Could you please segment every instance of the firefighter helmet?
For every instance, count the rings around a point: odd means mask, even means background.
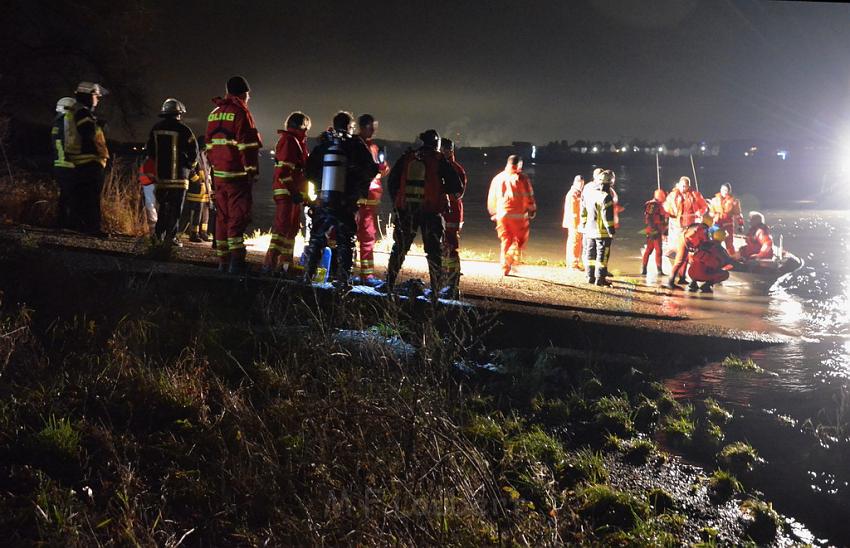
[[[87,82],[85,81],[79,83],[76,88],[75,93],[87,94],[91,94],[100,97],[108,95],[109,91],[98,83]]]
[[[170,116],[175,116],[179,117],[186,113],[186,107],[182,102],[174,98],[168,98],[163,102],[159,116],[163,117]]]
[[[56,107],[56,112],[61,114],[73,108],[76,103],[75,99],[71,97],[63,97],[57,102]]]
[[[433,129],[429,129],[419,135],[419,140],[421,140],[423,144],[423,147],[434,150],[438,150],[440,146],[441,139],[437,131]]]

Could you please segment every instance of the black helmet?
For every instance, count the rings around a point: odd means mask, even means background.
[[[239,95],[250,91],[250,88],[245,78],[241,76],[233,76],[227,81],[226,88],[227,93],[234,95]]]
[[[429,129],[419,135],[419,140],[423,142],[423,147],[434,150],[438,150],[440,146],[441,139],[437,131],[433,129]]]
[[[174,98],[167,98],[162,105],[159,116],[162,117],[174,116],[179,118],[186,113],[185,105],[180,101]]]

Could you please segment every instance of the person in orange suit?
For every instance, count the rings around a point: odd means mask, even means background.
[[[749,214],[750,228],[746,235],[746,245],[739,249],[739,254],[743,260],[772,259],[774,255],[773,248],[773,241],[769,229],[765,224],[764,215],[758,212],[754,211]]]
[[[715,224],[724,230],[726,234],[725,245],[727,252],[732,256],[735,252],[733,242],[733,238],[737,227],[743,226],[743,217],[741,211],[740,201],[732,194],[731,183],[725,183],[720,187],[720,191],[709,201],[709,212]]]
[[[645,222],[646,244],[642,259],[642,275],[647,275],[647,267],[650,256],[654,251],[655,255],[656,271],[657,275],[664,275],[662,268],[662,243],[663,237],[667,223],[667,215],[663,207],[666,196],[665,192],[659,188],[654,193],[653,199],[645,202],[645,213],[644,218]]]
[[[691,187],[690,178],[682,176],[676,186],[667,196],[664,203],[664,210],[669,215],[668,230],[668,240],[675,242],[684,229],[695,223],[699,223],[702,219],[703,214],[707,211],[708,205],[702,195]],[[687,263],[676,257],[676,263],[680,265],[680,270],[671,272],[671,276],[679,276],[679,284],[685,283],[685,272]]]
[[[295,238],[300,229],[304,202],[308,199],[308,184],[305,172],[308,157],[307,134],[311,126],[311,118],[302,112],[296,111],[290,114],[285,122],[285,129],[277,131],[280,135],[275,151],[275,169],[273,183],[273,196],[276,208],[271,240],[262,269],[263,273],[269,274],[278,273],[295,278],[303,274],[293,261],[293,254]]]
[[[568,269],[583,271],[582,258],[583,240],[582,235],[578,230],[580,223],[580,206],[581,196],[585,183],[585,181],[581,175],[576,175],[570,188],[565,197],[562,227],[567,229],[566,259],[565,263]]]
[[[522,171],[523,161],[519,155],[509,155],[505,169],[492,179],[488,194],[488,211],[491,217],[496,223],[496,230],[501,242],[500,253],[500,264],[503,275],[507,276],[514,265],[520,262],[522,252],[528,242],[530,229],[530,220],[535,217],[537,208],[530,179]]]

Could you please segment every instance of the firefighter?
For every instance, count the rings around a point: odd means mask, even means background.
[[[743,218],[740,203],[738,199],[732,195],[731,183],[725,183],[720,187],[720,191],[709,201],[709,213],[712,217],[714,224],[724,230],[726,235],[725,244],[727,252],[732,256],[735,252],[733,242],[735,233],[737,228],[743,226]]]
[[[64,216],[69,228],[93,235],[104,236],[101,226],[101,195],[104,183],[105,169],[109,156],[102,122],[97,119],[94,112],[101,98],[109,92],[98,83],[80,82],[76,89],[73,105],[67,102],[61,130],[56,125],[57,137],[61,138],[61,154],[57,148],[57,161],[60,155],[64,157],[63,165],[69,169],[73,169],[73,177],[68,176],[63,193],[68,196],[59,199],[65,210]]]
[[[180,219],[190,179],[193,175],[197,165],[198,151],[197,142],[194,134],[181,120],[186,111],[185,106],[178,99],[168,98],[163,102],[159,116],[163,119],[154,125],[150,132],[146,150],[146,155],[154,161],[156,177],[156,200],[158,204],[158,218],[155,228],[155,237],[163,246],[181,245],[177,237]]]
[[[609,170],[603,170],[583,189],[580,205],[580,217],[584,243],[584,260],[588,283],[600,286],[610,286],[611,284],[607,279],[608,272],[607,268],[613,237],[616,233],[615,220],[615,206],[611,186],[613,173]]]
[[[688,287],[689,292],[699,290],[705,293],[713,293],[712,286],[729,278],[728,269],[732,267],[733,261],[727,252],[723,249],[721,242],[726,236],[722,228],[715,233],[715,238],[708,238],[690,252],[688,274],[692,281]],[[697,282],[703,282],[700,287]]]
[[[407,253],[420,227],[428,265],[432,299],[437,298],[441,287],[443,220],[442,215],[448,204],[448,194],[462,193],[463,185],[457,172],[440,150],[440,136],[436,130],[430,129],[419,135],[420,146],[414,150],[408,150],[394,165],[388,177],[388,188],[394,209],[393,245],[387,268],[386,291],[392,292]]]
[[[742,259],[747,260],[772,259],[774,255],[773,248],[773,241],[769,229],[765,224],[764,216],[760,212],[752,211],[749,215],[749,219],[750,227],[746,235],[746,244],[738,250]]]
[[[667,215],[663,207],[666,196],[665,192],[659,188],[654,193],[653,199],[646,202],[645,205],[644,215],[646,239],[646,245],[642,259],[642,267],[641,274],[646,276],[648,263],[651,254],[655,252],[656,275],[665,275],[662,269],[662,240],[667,224]]]
[[[215,246],[219,261],[219,270],[238,275],[247,273],[244,232],[251,220],[252,202],[252,187],[259,173],[258,160],[259,150],[262,146],[261,138],[247,105],[250,98],[250,87],[242,76],[234,76],[227,81],[225,98],[218,97],[212,100],[216,106],[209,115],[205,138],[207,157],[211,166],[216,209]]]
[[[463,195],[466,189],[467,177],[465,170],[455,159],[455,146],[453,140],[442,137],[440,149],[444,156],[456,172],[461,182],[462,188],[461,192],[448,194],[447,208],[443,211],[444,229],[445,229],[442,246],[442,270],[444,286],[440,291],[440,297],[453,299],[458,297],[461,272],[459,252],[459,240],[464,221],[463,204]]]
[[[321,189],[316,207],[312,208],[312,224],[309,243],[305,250],[305,262],[304,283],[311,282],[328,241],[328,233],[334,231],[337,248],[337,260],[333,275],[337,283],[343,287],[348,287],[352,266],[356,221],[357,200],[367,196],[370,183],[380,170],[365,142],[353,136],[354,120],[352,113],[340,111],[333,118],[332,126],[320,136],[319,143],[311,152],[307,161],[307,178],[319,184]]]
[[[669,217],[668,224],[668,240],[676,242],[684,229],[692,224],[701,222],[703,214],[708,210],[708,205],[700,193],[691,188],[690,178],[682,176],[674,188],[667,196],[664,203],[664,209]],[[679,283],[685,283],[686,262],[679,261],[677,256],[676,263],[681,265],[679,271],[671,271],[671,276],[679,275]]]
[[[581,175],[576,175],[570,188],[565,197],[562,227],[567,229],[566,258],[565,263],[568,269],[581,271],[585,269],[582,263],[582,235],[578,230],[580,223],[580,205],[581,195],[586,182]]]
[[[500,239],[500,266],[504,277],[509,274],[513,265],[521,262],[521,255],[529,238],[530,222],[536,215],[536,204],[530,179],[522,171],[523,161],[519,155],[510,155],[507,160],[505,169],[492,179],[488,194],[488,211],[492,220],[496,222],[497,233]]]
[[[153,158],[148,157],[142,163],[139,168],[139,174],[138,176],[143,196],[145,214],[148,226],[151,242],[155,241],[155,229],[158,217],[157,212],[157,205],[155,196],[156,184],[156,170]]]
[[[203,148],[199,142],[199,150],[198,161],[190,179],[184,207],[186,218],[186,230],[189,234],[190,241],[196,243],[207,242],[211,240],[209,233],[209,221],[211,205],[211,176]]]
[[[291,277],[296,277],[296,267],[293,261],[295,237],[300,229],[304,203],[308,199],[308,182],[305,173],[308,155],[307,134],[312,125],[310,117],[299,111],[293,111],[287,118],[284,124],[285,129],[277,131],[280,136],[275,149],[275,169],[273,179],[273,196],[276,208],[270,245],[264,260],[263,272],[281,274]]]
[[[72,218],[80,208],[72,201],[75,197],[73,191],[75,180],[75,164],[65,157],[66,124],[74,124],[73,120],[76,101],[73,97],[63,97],[57,103],[55,111],[54,123],[51,132],[53,159],[53,174],[60,192],[57,213],[57,224],[59,228],[78,229],[79,220]]]
[[[379,149],[372,139],[379,123],[369,114],[363,114],[358,119],[358,137],[364,142],[371,153],[374,162],[378,164],[379,172],[370,183],[367,196],[357,201],[358,208],[356,216],[357,230],[357,239],[359,243],[359,264],[357,270],[356,282],[375,287],[382,283],[374,276],[374,249],[377,233],[377,215],[383,190],[381,177],[388,175],[389,169],[387,162],[380,153]]]

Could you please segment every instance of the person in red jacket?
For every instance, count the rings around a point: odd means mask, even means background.
[[[273,180],[273,193],[276,209],[271,239],[262,270],[265,274],[280,273],[293,278],[300,275],[293,261],[293,254],[295,238],[300,229],[304,202],[308,191],[305,171],[309,153],[307,146],[307,133],[311,127],[311,121],[308,115],[296,110],[288,116],[284,125],[286,129],[277,131],[280,135],[275,151],[275,170]]]
[[[760,212],[752,211],[749,215],[750,228],[746,235],[746,244],[738,250],[742,259],[745,260],[772,259],[774,255],[773,248],[773,241],[769,229],[765,224],[764,217]]]
[[[463,189],[458,193],[448,194],[448,203],[443,215],[445,230],[442,247],[442,264],[444,280],[444,286],[439,293],[442,298],[457,299],[461,272],[461,267],[459,255],[459,239],[464,220],[463,213],[463,195],[466,189],[467,177],[465,170],[455,159],[455,144],[451,139],[442,138],[440,147],[441,151],[456,172],[462,184]]]
[[[358,211],[356,215],[357,229],[357,239],[359,243],[359,258],[357,272],[354,281],[373,287],[379,286],[381,282],[374,274],[374,247],[377,235],[377,215],[383,191],[382,184],[382,177],[387,175],[389,171],[388,163],[381,155],[378,147],[372,139],[379,124],[371,114],[363,114],[358,117],[358,136],[365,143],[378,167],[379,171],[370,183],[367,197],[357,200]]]
[[[667,223],[667,215],[663,207],[666,196],[664,191],[659,188],[654,193],[653,199],[645,203],[645,213],[644,218],[645,222],[646,244],[642,259],[642,275],[647,275],[647,267],[650,256],[654,251],[655,255],[656,271],[657,275],[664,275],[662,268],[662,241]]]
[[[228,79],[225,98],[218,97],[212,100],[216,106],[209,115],[205,138],[208,161],[211,165],[217,212],[216,217],[215,245],[219,260],[219,270],[241,275],[247,272],[244,232],[251,219],[252,203],[252,186],[258,175],[258,157],[262,142],[247,104],[250,98],[250,89],[245,79],[239,75]]]
[[[432,299],[436,299],[441,288],[441,246],[444,229],[442,216],[448,200],[447,195],[462,192],[463,187],[456,171],[440,151],[440,136],[436,130],[430,129],[419,135],[420,148],[406,152],[394,165],[388,177],[388,188],[394,207],[393,246],[388,263],[385,290],[391,293],[406,256],[417,233],[421,229],[429,270]]]
[[[675,261],[666,286],[670,289],[682,289],[676,283],[676,279],[677,273],[681,273],[682,280],[683,279],[689,263],[691,253],[700,247],[699,246],[711,240],[708,230],[709,226],[704,222],[698,222],[690,225],[677,235],[675,240],[672,241],[675,246]],[[679,281],[680,284],[685,282]]]
[[[688,288],[689,292],[699,290],[705,293],[712,293],[712,286],[729,278],[728,269],[732,267],[733,261],[723,248],[720,242],[710,238],[701,243],[690,253],[688,275],[692,280]],[[704,282],[699,287],[698,282]]]
[[[566,260],[566,267],[573,270],[585,270],[582,264],[583,246],[583,239],[582,235],[578,230],[580,223],[580,209],[581,195],[586,182],[581,175],[576,175],[574,179],[571,187],[565,197],[563,221],[561,226],[567,229]]]
[[[730,183],[725,183],[720,187],[720,191],[709,201],[709,213],[712,217],[714,223],[724,230],[726,235],[725,244],[727,252],[731,255],[735,253],[733,242],[734,235],[737,227],[743,226],[743,217],[741,211],[740,201],[732,195]]]
[[[143,194],[145,214],[151,238],[155,238],[155,228],[157,221],[157,204],[155,196],[156,168],[153,158],[149,157],[140,165],[138,177]]]
[[[488,194],[488,211],[491,217],[496,223],[496,230],[501,242],[500,251],[500,264],[503,275],[508,276],[513,265],[520,262],[522,252],[529,239],[530,222],[536,215],[536,204],[530,179],[522,171],[523,161],[519,155],[509,155],[505,169],[492,179]]]

